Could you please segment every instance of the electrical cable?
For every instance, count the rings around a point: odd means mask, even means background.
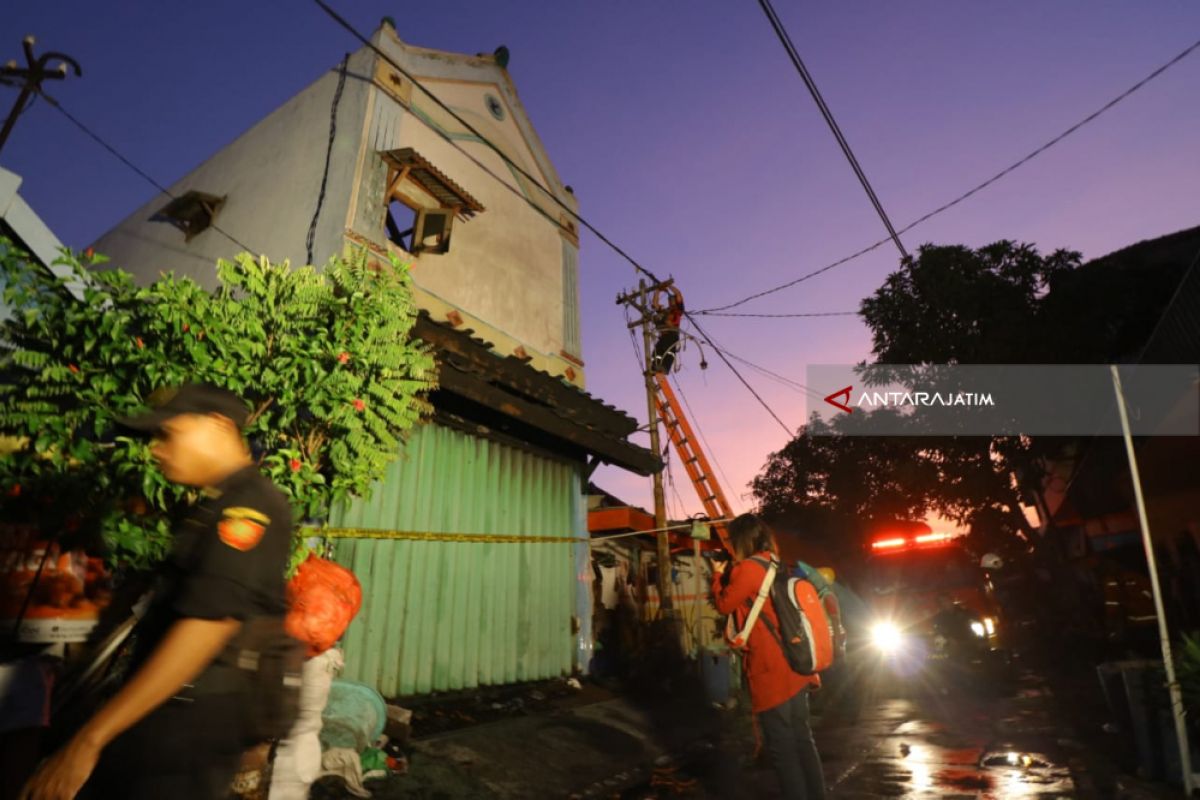
[[[659,278],[613,242],[574,210],[570,208],[467,121],[429,90],[408,71],[356,29],[323,0],[313,0],[326,14],[361,43],[386,61],[433,102],[496,154],[504,163],[539,189],[557,205],[633,266],[635,271],[648,277],[656,283],[662,283]],[[508,189],[522,198],[533,208],[556,223],[540,205],[534,203],[480,162],[447,134],[423,119],[426,125]],[[724,353],[714,346],[720,358],[758,402],[791,437],[794,433],[729,360]],[[711,340],[690,314],[686,314],[703,338],[711,344]],[[709,311],[719,311],[731,306],[709,309]]]
[[[344,89],[350,53],[346,53],[339,67],[339,75],[331,106],[330,117],[330,125],[324,169],[315,209],[306,238],[307,265],[313,264],[314,256],[314,245],[317,227],[320,215],[325,199],[337,128],[337,115]]]
[[[981,183],[954,198],[901,228],[898,233],[903,234],[958,205],[1000,180],[1090,123],[1135,93],[1200,48],[1200,39],[1129,88],[1049,141]],[[749,295],[735,302],[691,313],[711,313],[737,307],[758,298],[784,290],[858,258],[877,249],[888,242],[891,238],[884,238],[852,254],[821,268],[769,289]]]
[[[161,193],[174,200],[179,199],[176,195],[145,172],[118,151],[111,145],[68,111],[59,102],[43,91],[41,95],[47,102],[80,130]],[[230,241],[245,252],[252,253],[258,252],[248,247],[213,222],[209,226],[224,236]]]
[[[753,369],[764,376],[772,379],[778,383],[803,395],[815,399],[824,399],[804,384],[772,371],[726,350],[722,351],[731,358]]]
[[[903,259],[909,259],[910,257],[883,206],[824,99],[774,8],[769,0],[759,0],[759,4],[829,127],[848,161]]]
[[[578,213],[561,200],[537,179],[505,153],[447,104],[425,87],[407,70],[355,28],[323,0],[313,0],[316,4],[339,25],[365,46],[382,58],[399,73],[406,78],[426,96],[499,157],[510,168],[529,181],[555,204],[633,266],[635,270],[657,283],[662,281],[652,272],[643,266]],[[426,122],[429,127],[440,134],[462,152],[467,153],[458,143]],[[525,198],[533,207],[552,219],[540,206]],[[511,187],[506,181],[500,180],[505,185]],[[475,161],[476,165],[483,166],[480,162]]]
[[[672,461],[668,455],[665,459],[667,476],[667,482],[674,497],[679,514],[675,519],[682,519],[687,517],[686,510],[686,505],[678,490],[675,482]],[[669,453],[670,447],[668,442],[668,447],[664,448],[664,453]],[[674,512],[668,512],[673,515]]]
[[[748,360],[720,346],[710,340],[706,342],[715,350],[755,370],[761,374],[799,393],[816,400],[823,400],[824,398],[821,394],[801,382],[794,380]]]
[[[711,339],[695,319],[685,312],[685,315],[703,339],[717,352],[718,356],[734,374],[742,384],[788,435],[789,440],[795,436],[795,432],[788,427],[771,407],[736,368],[722,350],[712,343]]]
[[[323,10],[361,42],[383,58],[481,141],[500,156],[508,166],[521,174],[602,241],[632,265],[635,270],[657,282],[661,282],[655,274],[644,267],[587,221],[551,193],[536,180],[442,101],[426,89],[407,71],[355,29],[322,0],[314,0]],[[67,110],[54,98],[42,91],[42,96],[69,121],[153,187],[173,200],[178,199],[176,195],[139,167]],[[722,352],[717,353],[743,385],[790,436],[794,434]],[[245,252],[257,252],[212,222],[211,227]],[[707,342],[712,343],[693,318],[692,323]],[[525,197],[529,204],[546,214],[544,210]],[[504,185],[515,191],[506,181],[500,180]],[[476,164],[484,166],[472,157]],[[442,134],[449,141],[453,140]]]
[[[696,314],[717,317],[762,318],[808,318],[842,316],[858,316],[860,311],[815,312],[793,313],[746,313],[710,311],[697,311]]]

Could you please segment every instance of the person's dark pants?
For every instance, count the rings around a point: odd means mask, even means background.
[[[106,748],[83,798],[121,798],[125,800],[223,800],[230,795],[230,786],[245,748],[244,723],[245,696],[239,694],[198,696],[192,703],[172,699],[157,709]]]
[[[680,338],[680,332],[676,329],[670,329],[660,333],[654,349],[652,364],[654,372],[669,373],[672,369]]]
[[[821,762],[811,730],[808,693],[802,690],[785,703],[757,714],[766,751],[780,780],[783,798],[787,800],[823,800],[825,796],[825,784]]]

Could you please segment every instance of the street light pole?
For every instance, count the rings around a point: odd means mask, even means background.
[[[1191,797],[1194,784],[1186,719],[1181,689],[1176,676],[1169,633],[1144,495],[1118,367],[1110,364],[1111,374],[1121,422],[1136,504],[1158,621],[1160,643],[1180,754],[1180,759],[1185,796]]]
[[[82,71],[78,63],[71,57],[57,52],[47,52],[36,58],[33,49],[36,39],[30,35],[25,37],[22,43],[26,61],[24,68],[18,66],[16,60],[11,60],[0,68],[0,85],[21,85],[21,91],[0,132],[0,149],[2,149],[30,98],[41,92],[41,83],[46,80],[62,80],[68,75],[68,66],[76,76],[82,76]],[[47,66],[53,61],[60,62],[52,69]]]

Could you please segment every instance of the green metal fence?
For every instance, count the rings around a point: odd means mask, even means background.
[[[366,683],[391,697],[547,678],[570,673],[576,645],[570,624],[577,600],[575,556],[571,538],[587,534],[578,528],[580,481],[575,467],[435,424],[418,428],[369,501],[357,501],[330,520],[334,527],[414,532],[545,536],[545,541],[515,543],[469,542],[365,538],[338,539],[335,558],[355,572],[364,590],[363,607],[345,636],[346,677]]]

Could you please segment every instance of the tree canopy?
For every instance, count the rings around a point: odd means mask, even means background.
[[[924,246],[861,303],[861,314],[872,335],[872,362],[861,365],[869,373],[872,365],[919,364],[1104,363],[1128,360],[1138,354],[1178,284],[1187,263],[1175,255],[1194,252],[1194,230],[1190,249],[1178,244],[1179,233],[1083,265],[1079,252],[1061,249],[1043,256],[1033,245],[1003,241],[977,249],[960,246]],[[825,423],[815,418],[782,450],[772,454],[751,487],[762,512],[780,517],[814,511],[859,523],[839,527],[860,530],[873,519],[920,518],[932,511],[963,524],[995,545],[1033,532],[1020,506],[1037,502],[1048,462],[1070,454],[1079,442],[1057,437],[870,437],[849,435],[865,414],[859,411]]]

